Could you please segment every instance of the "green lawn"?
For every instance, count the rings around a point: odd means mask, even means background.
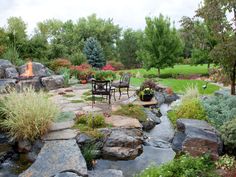
[[[181,74],[185,75],[198,74],[206,74],[208,73],[208,69],[206,64],[204,65],[193,66],[189,65],[177,65],[173,68],[169,68],[161,69],[161,74]],[[137,74],[139,71],[142,75],[147,74],[157,74],[157,69],[155,68],[153,68],[149,70],[148,71],[144,69],[136,69],[128,70],[129,72]]]
[[[204,93],[204,89],[203,91],[202,86],[206,84],[206,82],[201,80],[186,80],[168,79],[157,79],[157,82],[164,86],[171,87],[174,91],[175,92],[180,93],[184,93],[186,87],[194,85],[195,86],[196,84],[198,88],[200,93],[205,94],[211,94],[220,89],[221,88],[217,86],[212,84],[208,84],[208,86]],[[140,86],[141,84],[145,79],[143,78],[131,78],[131,85],[136,86]]]

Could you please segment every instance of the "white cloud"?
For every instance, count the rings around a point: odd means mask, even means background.
[[[182,16],[193,16],[201,0],[0,0],[0,20],[0,26],[4,26],[8,18],[12,16],[21,16],[28,25],[29,32],[32,32],[38,22],[48,19],[53,18],[60,19],[64,21],[71,19],[74,21],[81,17],[85,17],[93,13],[97,13],[98,17],[105,18],[113,18],[114,23],[119,24],[121,27],[126,28],[130,27],[135,29],[144,28],[145,26],[145,16],[157,16],[161,13],[166,16],[170,16],[171,20],[176,22],[177,28],[180,24],[178,23]]]

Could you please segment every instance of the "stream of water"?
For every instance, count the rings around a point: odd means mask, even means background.
[[[101,170],[110,169],[115,169],[123,171],[124,176],[127,177],[131,177],[152,165],[156,165],[158,166],[162,164],[170,161],[174,159],[175,155],[175,153],[172,149],[169,142],[173,137],[174,135],[174,130],[167,116],[167,111],[169,110],[169,106],[167,104],[163,104],[160,108],[162,115],[161,119],[161,123],[157,125],[149,132],[145,132],[145,134],[151,142],[152,139],[154,139],[157,145],[158,144],[162,147],[146,146],[144,145],[143,149],[143,153],[134,160],[122,161],[100,160],[98,160],[95,169]]]

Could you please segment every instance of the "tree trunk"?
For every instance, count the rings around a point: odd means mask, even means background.
[[[209,70],[210,66],[210,64],[209,62],[207,67],[208,67]]]
[[[236,61],[233,68],[233,70],[231,78],[231,95],[235,95],[236,94],[235,90],[236,84],[235,85],[236,75]]]
[[[158,68],[158,77],[160,77],[160,68]]]

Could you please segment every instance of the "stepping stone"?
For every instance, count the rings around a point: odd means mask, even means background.
[[[62,140],[58,141],[47,141],[41,150],[36,160],[26,171],[19,175],[19,177],[51,177],[58,174],[62,172],[71,171],[81,176],[88,176],[87,171],[86,163],[77,144],[76,145],[76,140]]]
[[[151,101],[147,101],[146,103],[146,101],[142,101],[138,99],[132,103],[135,105],[148,106],[156,105],[159,103],[157,101],[154,97]]]
[[[64,129],[66,130],[58,131],[51,132],[46,135],[42,138],[45,141],[61,140],[65,140],[74,139],[78,134],[79,133],[78,130],[70,129]]]
[[[83,111],[88,112],[102,112],[102,109],[97,107],[87,106],[86,106],[82,108]]]
[[[97,170],[89,171],[89,177],[123,177],[123,174],[121,170],[109,169],[105,170]]]
[[[115,127],[131,128],[142,128],[142,125],[141,124],[137,119],[129,117],[116,115],[112,115],[111,117],[106,117],[105,121],[107,124],[111,124]]]
[[[72,127],[73,127],[74,123],[74,121],[68,121],[66,122],[52,123],[51,128],[50,126],[49,131],[58,131],[68,129]]]

